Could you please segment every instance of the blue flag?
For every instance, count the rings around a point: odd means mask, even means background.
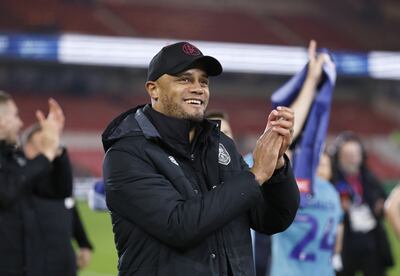
[[[320,154],[326,137],[329,120],[330,111],[332,96],[336,78],[336,72],[333,66],[324,65],[322,79],[317,88],[316,94],[309,111],[308,115],[301,132],[297,138],[292,157],[292,163],[295,176],[298,183],[299,189],[303,198],[313,193],[313,185],[317,167],[319,163]],[[290,106],[299,94],[307,75],[308,69],[307,65],[301,71],[294,76],[280,88],[274,92],[271,98],[272,104],[275,109],[278,106]]]

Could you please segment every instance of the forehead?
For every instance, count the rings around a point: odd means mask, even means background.
[[[361,145],[356,141],[348,141],[344,143],[342,147],[342,149],[360,149],[361,147]]]
[[[189,69],[188,69],[176,74],[175,76],[189,75],[201,77],[205,77],[208,78],[208,76],[204,69],[198,68],[191,68]]]
[[[4,114],[2,115],[11,115],[17,113],[18,110],[16,105],[13,100],[9,100],[5,102],[0,104],[0,112]]]
[[[343,155],[344,154],[346,155],[357,154],[357,155],[361,153],[362,149],[360,144],[356,141],[346,141],[342,146],[339,151],[339,153]]]

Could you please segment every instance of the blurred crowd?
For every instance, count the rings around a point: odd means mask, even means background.
[[[253,231],[253,252],[257,276],[300,275],[327,275],[352,276],[361,273],[366,276],[384,276],[395,263],[384,224],[385,215],[399,238],[400,236],[400,188],[395,188],[387,198],[381,182],[367,165],[367,151],[360,137],[355,132],[345,131],[338,135],[330,145],[324,145],[324,138],[317,149],[312,148],[310,154],[314,170],[308,176],[310,180],[305,182],[298,178],[299,189],[302,196],[301,205],[294,222],[285,232],[269,237]],[[29,127],[19,136],[23,124],[18,113],[18,107],[9,93],[0,91],[0,275],[8,276],[38,275],[72,276],[90,264],[93,246],[85,230],[73,197],[73,176],[67,148],[60,142],[64,128],[65,118],[62,108],[54,99],[49,99],[49,110],[47,114],[39,110],[35,114],[37,122]],[[297,153],[307,145],[317,143],[312,138],[318,135],[318,128],[326,132],[327,122],[312,121],[323,113],[329,114],[330,101],[313,116],[313,111],[324,83],[329,79],[324,73],[324,65],[333,66],[328,56],[316,53],[316,45],[311,43],[307,70],[300,90],[290,105],[296,115],[293,145],[288,153],[294,164],[302,157]],[[107,211],[104,180],[100,179],[93,186],[88,199],[89,207],[96,211]],[[221,121],[221,131],[233,139],[229,118],[221,112],[208,113],[208,119]],[[250,154],[245,159],[252,168]],[[79,247],[74,248],[71,242],[74,238]]]

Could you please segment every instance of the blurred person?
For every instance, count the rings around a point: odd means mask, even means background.
[[[333,182],[340,195],[342,207],[345,213],[344,220],[344,232],[342,258],[343,262],[343,270],[338,275],[350,276],[354,275],[358,272],[362,272],[364,276],[386,275],[386,268],[393,265],[393,260],[389,243],[382,222],[384,211],[385,194],[380,183],[367,166],[366,161],[367,155],[360,138],[355,134],[351,132],[343,132],[336,139],[333,145],[332,151],[333,159]]]
[[[342,213],[339,196],[333,185],[329,182],[331,178],[331,166],[329,156],[323,152],[321,153],[326,135],[329,118],[331,101],[336,75],[335,67],[327,53],[316,53],[316,41],[311,41],[309,47],[309,62],[305,71],[300,72],[272,96],[273,104],[281,104],[285,101],[296,114],[296,120],[294,127],[293,143],[291,147],[291,152],[287,154],[292,156],[296,178],[301,194],[301,203],[293,224],[284,232],[272,236],[272,251],[271,272],[267,275],[277,276],[284,275],[291,276],[303,275],[327,276],[335,274],[335,267],[340,270],[341,266],[339,255],[341,249]]]
[[[98,211],[108,211],[107,204],[106,206],[105,189],[105,184],[103,179],[98,179],[93,185],[89,191],[88,196],[88,205],[91,210]]]
[[[207,112],[205,118],[211,120],[216,120],[220,121],[220,131],[226,135],[233,140],[234,139],[232,129],[229,122],[229,116],[224,112],[216,110],[211,111]]]
[[[270,113],[264,134],[259,138],[254,153],[254,165],[250,170],[236,149],[233,141],[219,130],[219,125],[203,118],[209,99],[209,76],[219,75],[223,68],[216,59],[202,54],[198,48],[188,42],[179,42],[165,47],[151,60],[148,70],[148,77],[145,87],[151,99],[151,104],[134,108],[114,119],[103,134],[103,144],[106,154],[103,165],[103,171],[106,187],[106,201],[111,213],[119,261],[119,275],[254,275],[250,234],[250,227],[269,234],[282,231],[290,225],[298,208],[299,198],[298,190],[287,159],[284,153],[290,143],[294,116],[289,108],[279,107]]]
[[[72,188],[71,186],[58,186],[48,181],[44,182],[39,180],[47,176],[50,172],[59,147],[60,135],[64,122],[64,116],[61,108],[54,99],[49,99],[49,112],[46,118],[42,111],[37,111],[36,116],[41,129],[37,136],[39,154],[33,160],[28,160],[17,146],[18,134],[23,124],[18,114],[18,108],[10,95],[4,92],[0,92],[0,224],[0,276],[28,276],[35,275],[40,276],[44,275],[41,229],[37,223],[39,218],[34,208],[33,196],[53,198],[63,198],[69,194]]]
[[[273,243],[270,237],[254,231],[252,235],[255,249],[255,265],[258,276],[273,275],[298,275],[302,273],[309,275],[334,275],[333,252],[340,252],[340,238],[337,242],[337,245],[333,246],[336,234],[340,235],[341,208],[337,193],[330,183],[320,177],[309,177],[315,173],[328,177],[330,169],[329,164],[325,154],[319,157],[322,146],[326,133],[330,109],[330,101],[336,74],[334,65],[328,55],[323,53],[317,54],[316,49],[316,42],[311,40],[308,50],[309,62],[307,66],[273,94],[273,100],[289,106],[295,112],[296,118],[293,134],[293,142],[287,154],[293,158],[292,150],[301,163],[296,165],[297,174],[303,177],[298,182],[302,197],[302,203],[299,209],[294,222],[285,232],[272,236]],[[303,237],[309,234],[309,221],[304,222],[304,218],[313,220],[314,226],[313,230],[315,235],[309,238],[304,245],[304,251],[309,252],[311,256],[318,257],[305,260],[291,256]],[[252,154],[247,154],[244,159],[251,167],[252,163]],[[339,255],[335,255],[335,266],[340,269],[340,260]],[[323,239],[330,239],[323,242],[327,243],[321,252],[319,246]],[[323,66],[330,75],[329,80],[323,75]],[[325,232],[325,226],[330,227],[329,232]],[[322,208],[313,208],[320,203]],[[314,115],[317,108],[319,110],[318,114]],[[306,177],[310,178],[307,184]]]
[[[36,213],[38,217],[38,223],[42,230],[42,243],[44,258],[44,275],[71,276],[75,276],[77,268],[82,269],[90,263],[93,248],[87,236],[74,201],[72,194],[73,181],[72,170],[67,150],[65,147],[59,147],[50,172],[39,180],[44,183],[48,182],[55,187],[63,187],[68,189],[68,194],[62,199],[51,199],[35,196],[32,197],[32,202]],[[22,136],[22,144],[25,155],[28,160],[34,160],[40,153],[40,125],[36,123],[25,130]],[[71,241],[72,236],[78,244],[76,257]]]
[[[308,276],[331,275],[335,275],[335,271],[340,271],[343,267],[340,255],[342,249],[343,235],[343,212],[341,208],[339,195],[328,178],[331,173],[329,154],[322,153],[314,184],[314,192],[313,196],[307,199],[307,203],[299,209],[294,222],[285,232],[272,236],[272,267],[270,275],[275,276],[279,275],[294,276],[303,274]]]
[[[398,239],[400,239],[400,185],[397,185],[391,192],[389,196],[385,202],[385,214],[388,221],[393,229],[395,234]]]

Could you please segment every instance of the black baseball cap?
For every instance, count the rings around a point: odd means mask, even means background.
[[[201,68],[210,76],[216,76],[222,74],[222,66],[218,60],[210,56],[204,56],[202,52],[195,46],[187,42],[180,42],[163,47],[154,57],[153,57],[149,65],[147,79],[149,81],[154,81],[165,74],[174,75],[191,68]]]

